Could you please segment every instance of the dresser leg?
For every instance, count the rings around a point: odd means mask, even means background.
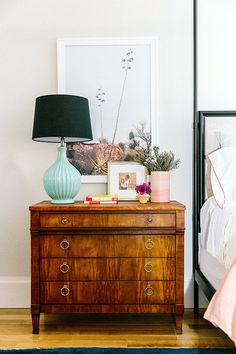
[[[176,333],[178,334],[182,334],[182,329],[183,315],[181,314],[176,314],[175,317]]]
[[[34,334],[38,334],[39,332],[39,326],[40,314],[32,314],[32,324],[33,328],[32,333]]]

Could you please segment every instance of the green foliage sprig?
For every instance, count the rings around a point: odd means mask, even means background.
[[[144,153],[138,156],[138,162],[145,166],[146,166],[147,169],[149,173],[153,171],[170,171],[170,170],[178,168],[180,163],[180,159],[175,159],[174,153],[171,151],[164,151],[160,152],[160,148],[158,146],[154,146],[153,149],[153,153],[151,152]]]

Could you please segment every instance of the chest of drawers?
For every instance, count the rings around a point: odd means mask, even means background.
[[[31,217],[31,307],[33,333],[39,333],[39,321],[40,313],[88,312],[103,313],[175,313],[176,333],[182,333],[182,319],[184,307],[184,206],[174,201],[169,203],[154,203],[140,204],[136,202],[121,202],[116,205],[85,205],[79,202],[69,205],[54,205],[48,202],[42,202],[30,207]]]

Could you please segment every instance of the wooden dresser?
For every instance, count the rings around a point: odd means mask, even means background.
[[[176,333],[182,333],[182,320],[184,309],[184,213],[185,207],[180,203],[173,201],[169,203],[154,203],[140,204],[136,202],[120,202],[116,205],[86,205],[81,202],[64,205],[56,205],[49,202],[42,202],[30,207],[31,215],[31,308],[33,328],[33,333],[39,333],[39,318],[41,312],[50,313],[80,312],[111,313],[175,313]]]

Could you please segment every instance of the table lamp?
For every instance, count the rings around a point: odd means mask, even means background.
[[[44,187],[48,195],[52,198],[51,202],[57,204],[74,203],[74,198],[79,192],[81,181],[81,176],[78,170],[67,160],[66,153],[66,142],[83,142],[92,140],[92,134],[89,110],[88,101],[86,98],[73,95],[57,94],[41,96],[36,98],[34,120],[32,139],[41,142],[61,143],[58,148],[58,157],[55,163],[45,172],[43,180]]]

